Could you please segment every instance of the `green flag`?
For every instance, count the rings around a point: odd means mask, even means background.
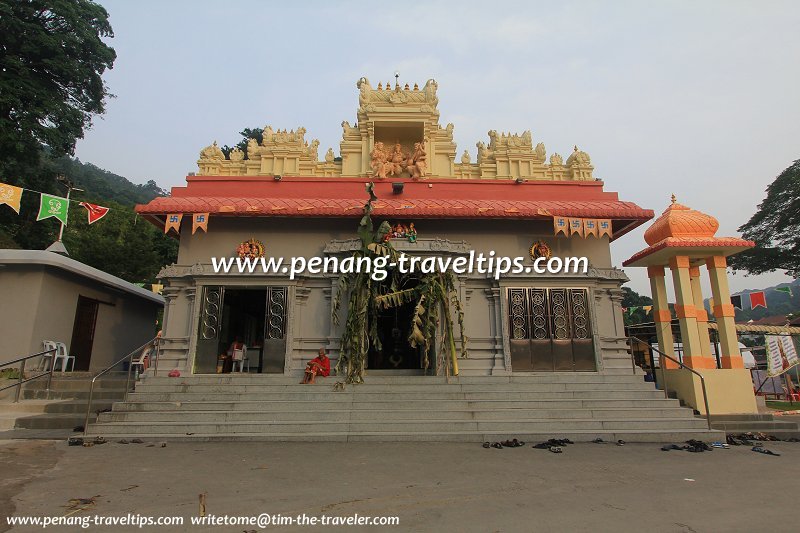
[[[794,295],[793,294],[790,287],[788,286],[784,286],[786,287],[777,287],[773,290],[780,292],[783,292],[789,294],[790,297]]]
[[[38,221],[52,217],[55,217],[65,225],[67,224],[69,200],[66,198],[40,193],[40,209],[37,218]]]

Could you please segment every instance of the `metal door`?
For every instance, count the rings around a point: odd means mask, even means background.
[[[513,371],[592,371],[596,370],[593,344],[588,314],[586,289],[572,288],[513,288],[508,290],[511,362]]]
[[[194,373],[216,373],[222,320],[222,305],[224,294],[224,286],[207,286],[203,288],[201,303],[199,328],[195,356]]]
[[[261,373],[283,373],[285,367],[286,345],[287,294],[289,289],[285,287],[268,287],[264,329],[265,335],[261,365]]]

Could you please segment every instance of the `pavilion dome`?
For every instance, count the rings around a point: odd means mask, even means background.
[[[713,238],[720,225],[716,218],[678,203],[673,194],[672,203],[652,225],[645,231],[644,238],[647,244],[651,246],[668,238],[687,238],[692,239]]]

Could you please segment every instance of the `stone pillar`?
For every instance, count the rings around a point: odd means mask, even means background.
[[[679,321],[684,360],[684,364],[691,366],[694,358],[702,357],[695,309],[689,271],[689,258],[685,256],[677,256],[670,259],[669,264],[672,274],[676,300],[675,309]]]
[[[650,278],[653,307],[652,311],[656,330],[659,348],[660,351],[672,357],[675,357],[674,346],[674,341],[671,328],[671,315],[668,306],[665,279],[665,270],[663,266],[648,266],[648,277]],[[677,368],[676,364],[668,360],[661,361],[662,368]]]
[[[700,282],[700,267],[690,267],[689,271],[691,287],[695,309],[701,355],[696,357],[692,357],[690,361],[686,362],[687,366],[697,369],[702,368],[716,368],[716,362],[711,353],[711,344],[708,327],[708,315],[704,307],[702,290]]]
[[[713,311],[717,322],[721,351],[721,364],[723,369],[744,368],[743,362],[739,348],[734,319],[734,308],[730,301],[730,295],[726,270],[727,266],[725,256],[713,256],[706,260],[715,306]]]

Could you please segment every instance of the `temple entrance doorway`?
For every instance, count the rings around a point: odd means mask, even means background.
[[[247,347],[240,365],[237,361],[235,370],[254,373],[280,373],[284,371],[286,348],[286,315],[287,287],[274,287],[208,286],[203,288],[202,302],[194,369],[194,373],[227,373],[233,369],[233,348]],[[236,354],[236,359],[242,358],[242,354]]]
[[[411,329],[411,320],[416,307],[416,302],[410,302],[401,306],[387,309],[379,310],[377,325],[378,336],[381,342],[381,350],[371,345],[368,356],[367,368],[372,370],[401,371],[405,373],[416,371],[422,373],[424,364],[422,347],[413,348],[408,340]],[[415,278],[410,278],[401,285],[401,289],[413,288],[419,281]],[[432,357],[429,365],[432,367],[434,362]]]

